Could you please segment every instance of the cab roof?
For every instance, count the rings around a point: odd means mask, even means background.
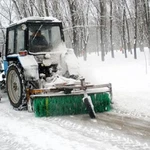
[[[60,22],[58,23],[62,22],[56,18],[52,17],[45,17],[34,16],[30,17],[24,18],[16,22],[9,25],[9,27],[16,25],[17,25],[28,22],[36,23],[41,22]]]

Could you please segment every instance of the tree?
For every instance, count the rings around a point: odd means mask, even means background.
[[[3,19],[9,24],[16,20],[22,19],[22,18],[30,16],[53,16],[57,18],[63,22],[64,30],[66,36],[67,34],[67,44],[73,48],[75,52],[76,56],[84,56],[85,61],[87,57],[87,52],[90,51],[88,45],[90,39],[93,43],[93,49],[99,53],[101,50],[101,59],[103,62],[108,51],[111,51],[111,56],[114,57],[114,50],[117,49],[123,50],[126,58],[129,51],[132,55],[132,48],[134,48],[134,58],[137,59],[137,47],[139,46],[142,52],[146,44],[150,49],[150,9],[149,0],[136,0],[132,1],[126,0],[72,0],[54,0],[50,1],[46,0],[22,0],[24,1],[16,0],[0,0],[0,21],[3,29],[3,21],[1,21]],[[96,35],[92,33],[96,31]],[[89,46],[92,47],[92,44]]]
[[[79,22],[79,16],[77,11],[78,9],[77,10],[78,4],[78,2],[73,0],[67,0],[68,2],[69,9],[71,18],[72,36],[73,34],[72,41],[73,48],[77,57],[78,55],[79,57],[79,46],[78,48],[79,44],[79,40],[78,27],[77,29]]]
[[[145,0],[141,1],[143,5],[143,7],[144,13],[143,11],[144,15],[144,20],[143,20],[145,25],[145,29],[146,41],[147,39],[149,50],[150,48],[150,13],[149,4],[149,0]]]
[[[79,50],[80,52],[83,56],[84,60],[88,59],[87,58],[87,46],[89,38],[89,12],[90,0],[86,1],[88,2],[80,1],[78,8],[79,12],[78,10],[79,14],[79,25],[78,25],[79,27],[78,28],[80,42],[79,40]]]
[[[111,54],[112,58],[114,58],[114,54],[113,43],[113,4],[112,0],[110,0],[110,44]]]
[[[6,24],[10,24],[12,23],[14,18],[15,18],[14,9],[13,4],[11,0],[5,1],[6,0],[1,0],[0,3],[0,25],[1,35],[0,40],[2,43],[0,44],[4,44],[5,42],[5,28]]]
[[[12,23],[14,18],[15,18],[14,8],[13,4],[11,0],[9,0],[6,2],[5,0],[1,0],[3,1],[0,1],[0,8],[1,12],[0,10],[1,21],[1,25],[3,26],[2,22],[8,22],[6,23],[11,24]]]
[[[118,44],[118,48],[123,52],[124,47],[123,36],[123,26],[122,28],[123,24],[123,14],[122,16],[123,12],[123,6],[121,2],[119,4],[118,1],[116,1],[118,0],[114,1],[114,9],[113,14],[115,25],[113,26],[116,26],[116,30],[118,30],[118,32],[116,36],[117,36],[116,41],[114,41]],[[117,42],[118,39],[119,42]]]
[[[126,43],[126,29],[125,31],[126,27],[126,11],[124,6],[123,9],[123,25],[122,26],[123,30],[122,28],[123,36],[123,44],[124,48],[125,58],[127,58],[127,54]]]
[[[135,2],[135,19],[134,32],[135,32],[134,39],[134,58],[137,59],[137,50],[136,52],[137,44],[137,6],[138,0],[133,1]]]
[[[101,60],[104,61],[105,59],[104,60],[105,56],[105,50],[104,43],[105,29],[105,15],[106,11],[105,2],[104,0],[99,0],[100,12],[99,10],[100,14],[100,38],[101,42],[100,40],[101,46]]]
[[[46,16],[49,16],[48,5],[48,4],[47,0],[42,1],[44,2],[45,12]]]

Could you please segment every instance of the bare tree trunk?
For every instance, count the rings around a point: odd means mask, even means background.
[[[127,40],[128,38],[127,42],[128,50],[132,55],[131,43],[130,40],[130,36],[129,25],[127,17],[126,16],[126,21],[127,35]]]
[[[12,9],[13,5],[12,7],[12,2],[10,1],[9,5],[11,9],[10,8],[8,12],[9,16],[8,14],[9,18],[9,24],[13,23],[12,22]]]
[[[74,51],[77,57],[79,54],[79,48],[78,50],[79,43],[78,32],[77,27],[78,23],[77,8],[77,2],[73,0],[68,0],[68,2],[70,10],[71,20],[72,24],[73,36],[72,44],[74,49]]]
[[[0,21],[0,26],[3,38],[3,43],[5,41],[6,37],[4,29],[4,27],[3,27],[1,22]]]
[[[101,44],[100,42],[101,46],[101,60],[104,61],[105,60],[105,56],[104,41],[104,33],[105,33],[104,31],[105,27],[104,29],[105,24],[104,20],[105,14],[105,9],[104,11],[105,7],[104,9],[105,5],[104,7],[104,1],[103,0],[99,0],[100,10],[100,34]]]
[[[96,27],[96,50],[98,57],[100,55],[99,52],[99,27]]]
[[[144,33],[145,35],[144,31],[145,32],[144,28],[146,24],[145,23],[145,17],[143,5],[143,1],[141,0],[139,0],[138,11],[138,29],[139,35],[138,33],[139,37],[138,43],[139,45],[140,51],[143,52],[144,50],[144,42],[145,44],[144,39]]]
[[[150,1],[147,0],[143,1],[144,15],[145,17],[144,22],[146,25],[146,32],[148,44],[149,50],[150,48],[150,17],[149,6],[149,2]]]
[[[122,28],[123,26],[122,32],[123,30],[123,44],[124,48],[125,58],[127,58],[127,54],[126,43],[126,37],[125,24],[126,20],[125,22],[126,17],[126,13],[125,8],[124,6],[123,13],[123,24]]]
[[[114,3],[114,13],[115,23],[118,29],[119,34],[118,38],[119,42],[118,41],[119,46],[118,44],[120,51],[122,51],[122,54],[124,52],[123,49],[124,45],[123,40],[123,30],[122,32],[123,28],[123,24],[122,26],[123,20],[122,22],[123,18],[122,15],[124,8],[123,10],[122,4],[118,3],[120,4],[116,3],[112,2]]]
[[[143,24],[141,28],[139,31],[140,38],[139,43],[140,51],[143,52],[144,50],[144,38],[143,31],[144,33],[143,28]]]
[[[12,0],[14,4],[19,17],[19,19],[22,19],[23,18],[21,12],[21,11],[16,0]]]
[[[44,15],[44,10],[43,1],[39,0],[36,0],[37,4],[38,11],[41,12],[38,14],[42,17],[46,15]]]
[[[37,5],[36,7],[36,1],[34,0],[30,0],[30,7],[32,3],[32,12],[33,10],[33,6],[35,9],[35,10],[39,16],[42,16],[39,8],[38,7]],[[33,13],[33,14],[34,14],[35,13]]]
[[[82,43],[83,41],[83,47],[82,48],[84,52],[84,57],[83,55],[84,60],[87,60],[87,46],[89,38],[89,26],[88,28],[89,22],[89,14],[88,16],[89,12],[89,7],[90,1],[88,0],[86,10],[85,12],[82,8],[82,15],[81,20],[84,20],[82,22],[84,27],[83,30],[82,32],[81,30],[81,34],[83,34]],[[85,5],[84,6],[85,8]]]
[[[27,6],[26,3],[22,3],[23,13],[23,17],[28,17],[27,11],[27,7],[26,9]]]
[[[33,16],[34,15],[33,6],[32,0],[29,0],[30,8],[30,16]]]
[[[53,0],[52,4],[53,10],[53,16],[57,18],[59,18],[59,10],[58,3],[60,3],[56,0]]]
[[[46,16],[49,16],[48,6],[47,1],[48,0],[44,0],[44,4]]]
[[[112,58],[114,58],[114,54],[113,43],[113,34],[112,29],[113,27],[112,23],[113,19],[112,20],[113,12],[113,7],[112,0],[110,0],[110,40],[111,54]]]
[[[137,44],[137,0],[135,0],[135,22],[134,29],[135,33],[134,38],[134,58],[137,59],[137,50],[136,52]]]

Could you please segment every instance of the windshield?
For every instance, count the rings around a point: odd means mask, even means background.
[[[29,51],[34,53],[45,52],[49,52],[54,51],[57,47],[63,43],[62,39],[61,38],[61,34],[59,25],[50,25],[48,24],[44,25],[46,24],[33,25],[33,24],[29,26]]]

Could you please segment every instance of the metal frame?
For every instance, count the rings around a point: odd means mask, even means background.
[[[46,97],[57,96],[78,95],[82,95],[84,94],[84,90],[82,86],[81,85],[69,86],[65,85],[67,86],[55,86],[50,88],[44,89],[27,89],[27,99],[29,100],[30,98],[39,97]],[[112,84],[110,83],[106,84],[96,85],[89,84],[85,85],[86,90],[87,94],[91,94],[94,93],[94,94],[99,93],[104,93],[106,92],[110,94],[110,96],[111,102],[113,97],[112,92]],[[64,92],[59,90],[60,89],[73,89],[73,91],[69,94],[64,94]]]

